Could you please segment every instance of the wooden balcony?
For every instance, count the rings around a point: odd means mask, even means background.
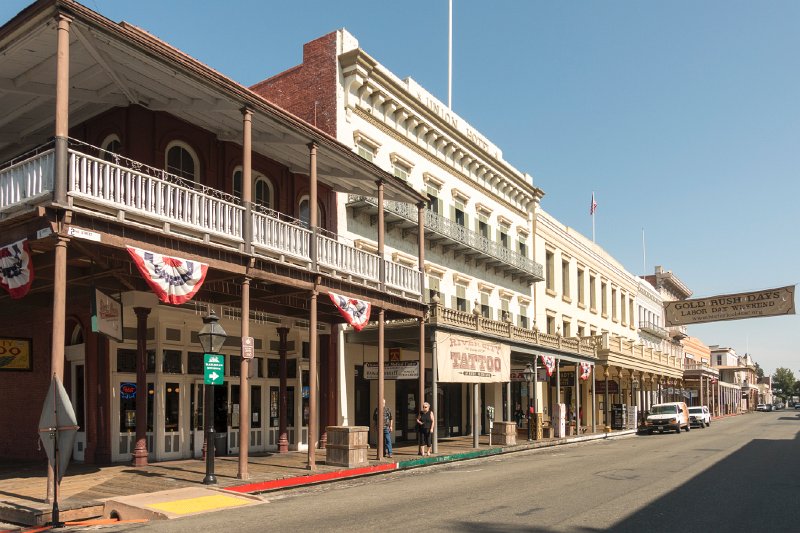
[[[68,151],[68,203],[73,210],[126,225],[239,251],[244,250],[243,225],[245,210],[239,199],[227,193],[182,179],[172,174],[114,154],[106,154],[106,158],[97,157],[101,150],[72,139]],[[301,268],[312,269],[312,246],[316,246],[317,270],[337,278],[375,288],[381,288],[381,274],[385,275],[384,283],[386,292],[419,301],[421,294],[419,270],[387,260],[383,260],[377,255],[358,249],[342,240],[335,234],[319,231],[315,235],[304,222],[272,210],[255,208],[252,213],[253,225],[253,249],[255,255]],[[36,205],[48,205],[52,200],[55,159],[52,144],[38,148],[0,166],[0,222]]]

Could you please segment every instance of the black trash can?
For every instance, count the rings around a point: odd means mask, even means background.
[[[227,441],[227,433],[215,433],[215,439],[214,437],[215,447],[215,456],[228,456]]]

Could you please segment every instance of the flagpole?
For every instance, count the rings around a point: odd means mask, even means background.
[[[594,190],[592,193],[592,207],[591,211],[592,219],[592,240],[594,244],[595,242],[595,212],[596,210],[595,205],[595,201]]]
[[[448,31],[448,108],[452,110],[452,0],[449,0],[449,8]]]
[[[647,275],[646,260],[646,254],[645,235],[645,231],[643,227],[642,229],[642,237],[643,259],[643,275]]]

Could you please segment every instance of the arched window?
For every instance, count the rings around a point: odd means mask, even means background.
[[[274,194],[272,182],[262,174],[254,172],[253,179],[252,200],[254,204],[262,206],[266,208],[273,208],[273,202]],[[240,167],[237,167],[233,174],[233,195],[241,200],[243,196],[243,172]]]
[[[255,174],[254,183],[254,191],[253,200],[255,204],[268,208],[273,208],[273,189],[271,181],[262,175],[260,174]]]
[[[102,159],[109,162],[116,162],[117,160],[114,154],[120,154],[122,147],[119,137],[115,134],[111,134],[106,137],[101,144],[103,151],[101,155]]]
[[[192,148],[180,141],[171,141],[167,147],[166,154],[166,170],[169,172],[189,181],[196,181],[196,177],[199,172],[199,164],[197,156]]]
[[[305,227],[309,227],[310,225],[309,196],[305,195],[300,200],[298,206],[298,217]],[[318,204],[317,211],[317,226],[324,228],[324,216],[321,208]]]
[[[73,327],[70,333],[68,333],[68,337],[66,344],[68,346],[72,346],[82,344],[85,342],[84,338],[83,329],[80,323],[75,322],[74,324],[70,323]]]
[[[243,187],[242,183],[243,173],[241,169],[237,168],[233,174],[233,187],[232,194],[240,200],[242,200],[243,192]]]

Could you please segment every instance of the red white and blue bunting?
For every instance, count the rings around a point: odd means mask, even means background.
[[[152,252],[128,246],[127,249],[145,280],[162,302],[177,305],[182,304],[189,300],[198,292],[204,281],[208,266],[204,263],[166,256]]]
[[[368,323],[371,309],[371,304],[365,301],[336,294],[331,292],[329,295],[331,300],[340,313],[355,330],[359,331]]]
[[[552,376],[552,374],[555,368],[555,359],[553,356],[549,356],[541,355],[540,357],[543,364],[546,369],[548,377]]]
[[[34,279],[34,273],[31,258],[31,254],[27,239],[24,239],[0,248],[0,284],[10,295],[11,299],[19,299],[25,296],[28,292]]]
[[[586,380],[590,377],[592,366],[592,364],[590,363],[581,362],[580,365],[581,370],[580,379],[585,381]]]

